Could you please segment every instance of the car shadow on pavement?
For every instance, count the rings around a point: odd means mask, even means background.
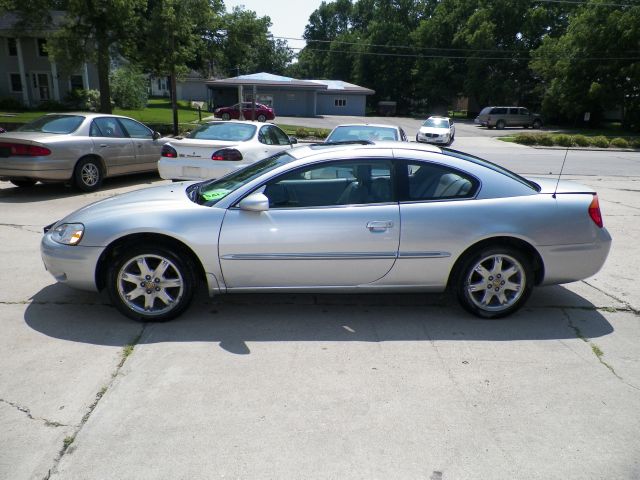
[[[86,193],[72,186],[61,183],[39,183],[31,187],[20,187],[14,186],[9,182],[3,182],[0,186],[9,188],[0,188],[0,203],[25,203],[38,202],[61,198],[88,195],[92,197],[104,197],[111,196],[113,190],[134,186],[138,186],[142,188],[149,186],[159,181],[162,181],[157,173],[139,173],[110,178],[105,179],[100,188],[96,192]]]
[[[612,333],[614,329],[597,308],[582,297],[560,286],[542,288],[525,308],[508,318],[497,320],[481,320],[463,311],[452,298],[443,294],[371,294],[350,295],[328,294],[257,294],[223,295],[210,299],[201,291],[188,311],[171,322],[141,324],[125,318],[109,302],[106,294],[76,293],[64,285],[54,284],[43,289],[34,296],[25,313],[25,320],[29,327],[50,337],[91,344],[124,346],[139,337],[138,344],[166,342],[210,342],[234,354],[249,354],[251,342],[288,342],[311,341],[315,342],[460,341],[554,340],[576,338],[596,338]]]

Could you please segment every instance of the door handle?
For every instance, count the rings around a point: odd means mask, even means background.
[[[99,147],[102,148],[107,148],[110,146],[107,144],[100,144]]]
[[[381,231],[385,231],[393,227],[393,222],[391,221],[371,221],[367,223],[367,229],[368,229],[372,232]]]

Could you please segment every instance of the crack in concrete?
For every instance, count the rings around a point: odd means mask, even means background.
[[[69,436],[65,437],[62,447],[58,455],[54,460],[52,466],[42,480],[49,480],[52,474],[56,473],[58,465],[64,456],[72,451],[71,447],[76,438],[95,410],[101,400],[114,383],[120,371],[123,367],[126,361],[131,355],[145,332],[147,325],[144,324],[137,336],[133,339],[131,343],[124,346],[121,352],[121,360],[117,365],[115,370],[111,375],[111,379],[108,384],[100,389],[97,393],[94,401],[88,408],[79,425],[77,425],[73,433]]]
[[[630,303],[607,292],[593,284],[585,280],[581,282],[610,298],[626,306],[622,309],[618,309],[617,307],[609,307],[614,311],[628,312],[632,313],[637,316],[640,316],[640,310],[633,307]]]
[[[39,421],[43,422],[45,426],[50,427],[69,427],[73,425],[64,424],[60,422],[54,421],[49,420],[43,417],[34,417],[31,413],[30,409],[28,408],[2,398],[0,398],[0,402],[8,405],[25,414],[30,420]]]
[[[618,374],[612,366],[603,359],[604,353],[596,343],[592,342],[590,338],[586,337],[581,331],[578,326],[575,325],[566,311],[563,308],[562,311],[568,323],[568,325],[574,332],[577,338],[578,338],[590,346],[592,352],[601,364],[605,367],[619,380],[624,384],[636,390],[640,390],[640,387],[634,385],[626,381],[623,377]]]
[[[26,225],[6,223],[0,223],[0,227],[4,227],[13,228],[20,230],[27,231],[34,233],[41,234],[42,232],[42,227],[38,225],[32,225],[26,224]],[[27,227],[29,227],[34,227],[31,229]]]

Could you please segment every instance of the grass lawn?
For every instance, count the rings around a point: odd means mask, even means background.
[[[148,101],[147,109],[139,110],[127,110],[116,108],[112,113],[133,118],[143,123],[154,124],[173,124],[173,119],[171,107],[169,99],[161,98],[153,98]],[[34,119],[51,112],[34,110],[19,112],[4,112],[0,111],[0,122],[5,123],[26,123]],[[185,101],[178,101],[178,117],[179,123],[187,123],[198,122],[199,119],[197,110],[191,108],[189,102]],[[202,112],[203,117],[210,116],[209,112]]]

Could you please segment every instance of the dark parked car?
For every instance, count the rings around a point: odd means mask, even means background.
[[[219,107],[214,110],[214,115],[226,120],[235,119],[240,119],[240,104],[236,104],[229,107]],[[273,108],[257,103],[255,105],[255,121],[264,122],[267,120],[272,120],[276,117]],[[245,120],[253,120],[253,104],[250,102],[242,102],[242,112]]]
[[[543,123],[541,116],[538,114],[530,113],[527,108],[519,107],[485,107],[475,119],[475,123],[484,126],[491,130],[494,127],[500,129],[517,126],[527,128],[532,127],[538,129],[542,127]]]

